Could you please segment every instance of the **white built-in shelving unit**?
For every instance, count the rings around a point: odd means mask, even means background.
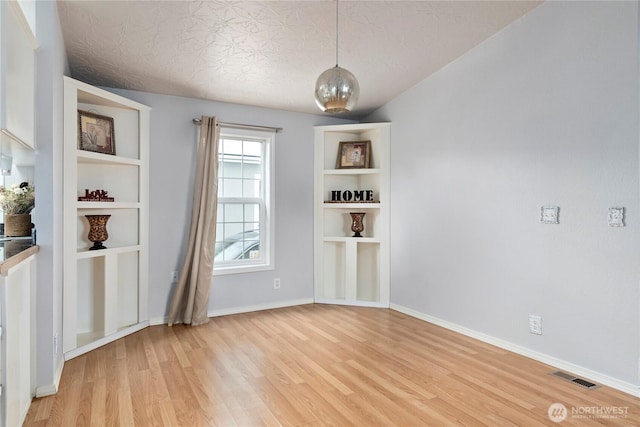
[[[390,123],[370,123],[315,127],[315,151],[314,280],[314,302],[382,307],[389,307],[389,179]],[[371,140],[371,160],[369,168],[355,169],[336,169],[336,160],[341,141],[358,141]],[[341,191],[373,190],[374,201],[362,203],[329,203],[332,191]],[[352,237],[350,212],[365,212],[362,237]]]
[[[148,245],[149,107],[65,76],[64,87],[64,266],[63,350],[67,360],[148,326]],[[80,150],[78,143],[78,109],[113,118],[115,134],[115,155]],[[107,224],[109,237],[104,243],[107,249],[89,251],[93,243],[88,240],[89,224],[84,216],[91,214],[111,214]],[[92,201],[78,201],[78,197],[97,189],[108,191],[108,195],[115,198],[114,202]]]

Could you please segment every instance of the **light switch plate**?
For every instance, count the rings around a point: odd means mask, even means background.
[[[559,206],[541,206],[541,216],[540,221],[545,224],[559,224]]]
[[[624,222],[625,208],[623,207],[610,207],[608,214],[608,225],[611,227],[623,227],[625,226]]]
[[[529,329],[530,333],[538,335],[542,335],[542,320],[540,316],[536,315],[529,315]]]

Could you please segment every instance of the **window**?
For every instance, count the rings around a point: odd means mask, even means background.
[[[273,145],[274,133],[222,128],[219,143],[218,198],[216,239],[214,265],[214,274],[226,274],[273,269],[273,215],[271,206],[272,182],[271,152]]]

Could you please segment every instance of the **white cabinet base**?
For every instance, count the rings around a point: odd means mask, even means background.
[[[0,290],[2,334],[2,349],[0,358],[2,391],[0,410],[0,426],[21,426],[26,416],[34,393],[33,380],[35,376],[34,368],[35,350],[35,284],[35,255],[32,255],[12,268],[5,274],[0,275]]]

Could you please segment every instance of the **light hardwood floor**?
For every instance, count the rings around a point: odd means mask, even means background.
[[[556,369],[391,310],[324,305],[307,305],[288,308],[214,318],[208,324],[196,327],[174,326],[154,326],[69,361],[65,365],[58,395],[33,400],[25,426],[309,426],[433,426],[466,425],[470,426],[605,425],[629,426],[640,425],[640,399],[605,387],[589,390],[549,375]],[[626,407],[626,417],[577,419],[571,411],[624,411]],[[548,418],[548,407],[555,402],[564,404],[568,410],[568,419],[558,424]]]

